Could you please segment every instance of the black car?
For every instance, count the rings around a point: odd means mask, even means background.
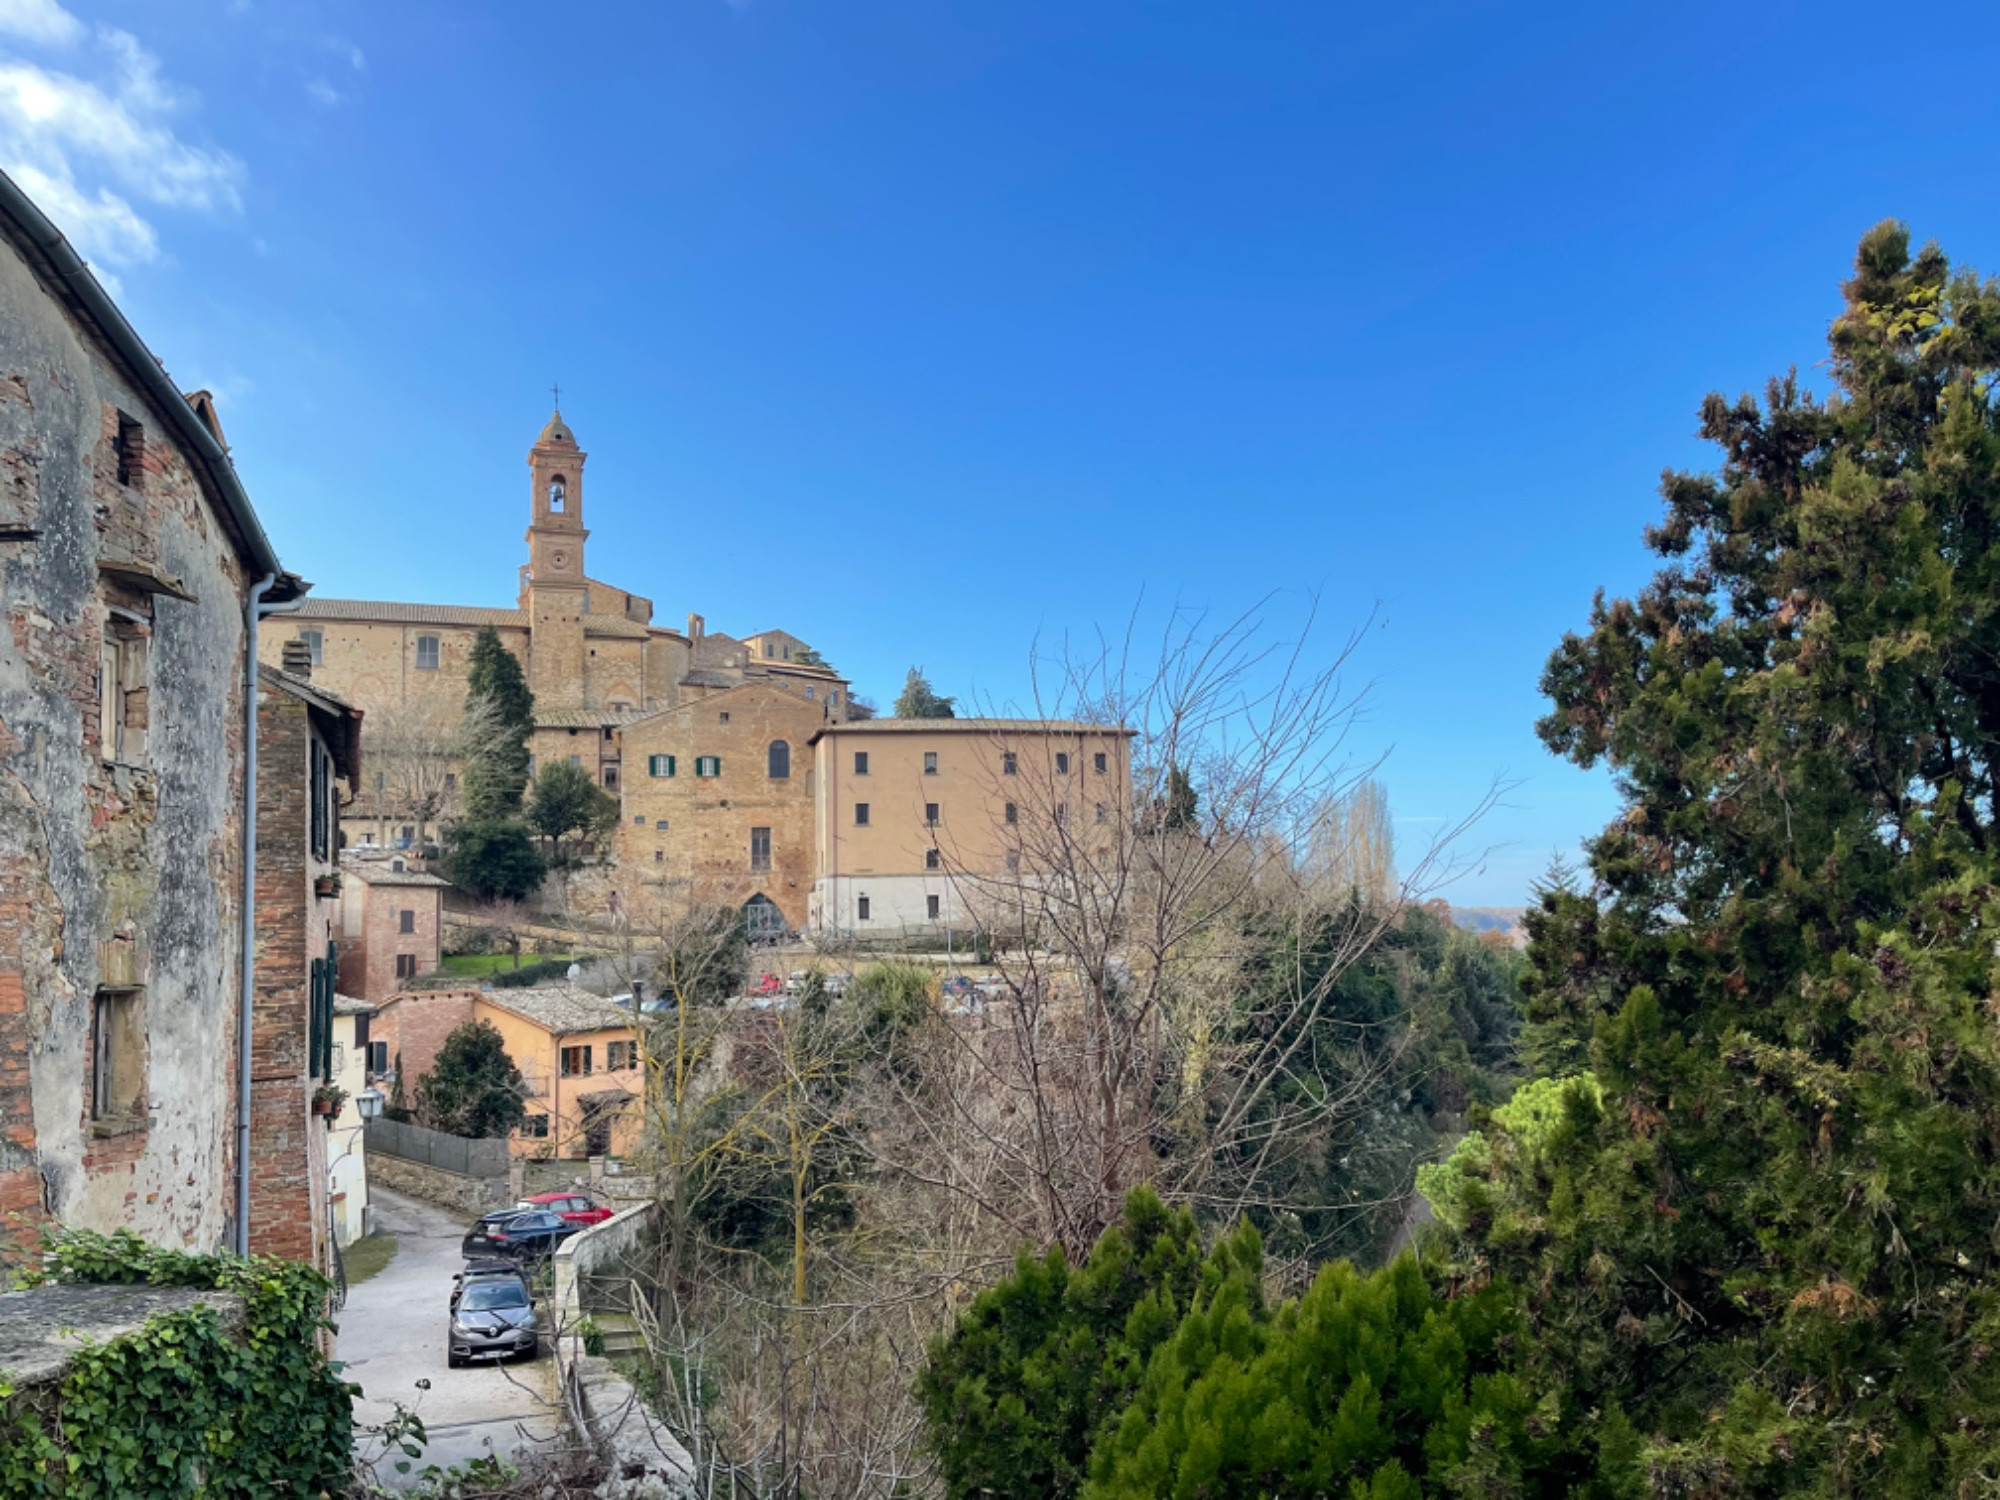
[[[533,1262],[545,1259],[562,1243],[573,1235],[582,1232],[585,1226],[568,1222],[556,1213],[538,1210],[512,1212],[493,1223],[495,1216],[490,1215],[475,1225],[462,1241],[462,1252],[467,1259],[499,1257],[518,1262]]]
[[[505,1209],[493,1211],[483,1215],[467,1233],[462,1241],[461,1252],[467,1261],[494,1258],[498,1253],[489,1247],[488,1236],[492,1230],[530,1210],[517,1205]]]
[[[472,1358],[522,1356],[535,1358],[541,1349],[538,1322],[527,1282],[518,1273],[466,1275],[454,1290],[448,1330],[448,1366],[456,1368]]]

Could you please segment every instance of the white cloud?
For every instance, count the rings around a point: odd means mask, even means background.
[[[81,39],[84,33],[83,23],[52,0],[0,0],[0,34],[42,44],[70,45]]]
[[[134,203],[207,213],[228,213],[240,210],[243,163],[230,153],[188,143],[175,132],[170,118],[190,101],[161,76],[159,62],[131,33],[103,27],[95,32],[76,72],[47,67],[0,47],[0,162],[95,265],[147,264],[160,256],[158,234]],[[82,25],[51,0],[0,0],[0,36],[61,42],[83,35]]]
[[[322,107],[333,108],[342,103],[345,97],[324,78],[314,78],[305,83],[305,91],[311,100]]]

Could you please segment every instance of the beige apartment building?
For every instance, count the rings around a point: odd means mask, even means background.
[[[809,909],[813,929],[858,937],[948,926],[974,926],[995,894],[1036,878],[1058,829],[1068,838],[1109,840],[1122,836],[1129,814],[1129,731],[1077,721],[955,719],[951,720],[877,720],[828,726],[813,737],[815,871]]]

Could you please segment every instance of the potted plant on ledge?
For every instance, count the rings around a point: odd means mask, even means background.
[[[330,1127],[334,1117],[338,1115],[347,1097],[347,1093],[337,1085],[327,1084],[317,1088],[312,1098],[312,1111],[315,1115],[325,1117]]]
[[[337,871],[316,876],[313,883],[313,890],[316,898],[331,899],[339,896],[341,889],[341,876]]]

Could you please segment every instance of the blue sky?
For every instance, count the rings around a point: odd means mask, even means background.
[[[1518,783],[1474,838],[1493,852],[1450,894],[1466,904],[1519,902],[1536,871],[1607,818],[1611,786],[1550,759],[1532,735],[1540,663],[1599,588],[1633,589],[1661,468],[1710,462],[1691,434],[1703,392],[1753,389],[1794,362],[1812,376],[1860,232],[1891,214],[1972,264],[1998,265],[2000,11],[1946,3],[1914,23],[1844,4],[1573,6],[659,0],[581,5],[355,0],[0,0],[0,157],[114,282],[131,317],[184,386],[212,385],[243,475],[285,560],[331,595],[509,604],[523,553],[527,445],[548,413],[551,380],[587,451],[591,571],[650,594],[668,624],[694,610],[735,633],[783,623],[886,703],[913,661],[945,692],[1018,703],[1032,640],[1121,625],[1142,597],[1235,612],[1275,589],[1280,627],[1317,591],[1327,646],[1377,612],[1354,672],[1374,685],[1356,752],[1378,754],[1406,846],[1471,806],[1496,775]]]

